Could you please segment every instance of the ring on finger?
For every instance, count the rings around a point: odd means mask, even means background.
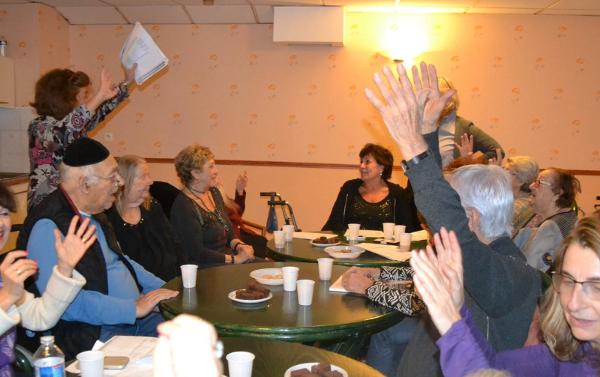
[[[21,269],[17,269],[16,272],[17,276],[20,276],[22,274],[22,270]]]

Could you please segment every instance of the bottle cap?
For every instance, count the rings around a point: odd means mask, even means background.
[[[54,343],[54,336],[42,336],[40,339],[40,343],[43,345],[48,345]]]

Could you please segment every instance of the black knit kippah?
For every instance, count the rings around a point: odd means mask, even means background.
[[[80,167],[95,164],[103,161],[109,157],[110,153],[106,147],[96,140],[84,137],[75,141],[66,148],[63,163],[72,167]]]

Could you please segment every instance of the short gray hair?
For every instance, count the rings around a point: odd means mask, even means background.
[[[92,165],[87,165],[79,167],[74,167],[61,163],[59,167],[60,182],[67,182],[74,179],[78,179],[79,177],[83,177],[91,184],[95,184],[98,180],[95,169],[96,164]]]
[[[495,165],[467,165],[459,168],[450,173],[448,179],[450,184],[459,195],[464,209],[476,209],[480,214],[480,230],[483,236],[490,240],[494,240],[502,236],[510,235],[512,230],[513,206],[513,195],[510,177],[507,171]]]
[[[537,177],[539,172],[539,167],[536,161],[528,156],[514,156],[512,157],[508,157],[503,164],[503,168],[511,171],[523,185],[520,188],[521,191],[529,193],[530,191],[529,187]]]

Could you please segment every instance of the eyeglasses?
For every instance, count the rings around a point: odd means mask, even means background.
[[[552,285],[556,292],[562,295],[566,295],[570,296],[573,292],[577,284],[581,284],[583,293],[585,294],[585,296],[592,300],[600,300],[600,280],[590,280],[581,282],[574,279],[561,273],[557,272],[552,272]]]
[[[542,180],[538,178],[539,179],[536,179],[532,182],[537,186],[546,186],[551,187],[552,185],[553,184],[548,181]]]

